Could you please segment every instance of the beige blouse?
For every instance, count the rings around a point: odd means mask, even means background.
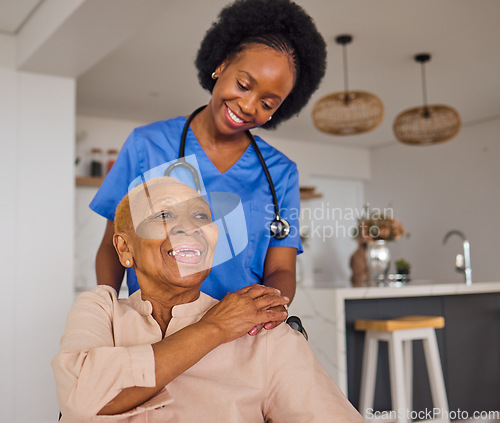
[[[283,324],[270,331],[263,330],[256,336],[246,335],[235,341],[221,345],[169,384],[155,396],[140,406],[128,412],[113,416],[96,416],[98,411],[125,388],[134,386],[151,387],[155,386],[155,365],[152,344],[161,340],[161,329],[151,315],[152,307],[150,302],[142,300],[140,290],[126,299],[118,299],[115,289],[105,286],[98,286],[92,291],[80,295],[70,311],[59,352],[52,361],[57,387],[58,401],[63,415],[62,422],[74,423],[96,421],[131,422],[233,423],[274,422],[293,423],[364,422],[314,356],[310,347],[302,335]],[[174,307],[165,337],[199,320],[218,301],[202,293],[197,301]]]

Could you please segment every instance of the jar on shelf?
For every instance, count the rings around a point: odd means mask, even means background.
[[[116,160],[118,155],[118,150],[116,149],[109,149],[107,152],[107,158],[106,173],[108,173],[110,171]]]
[[[102,177],[103,175],[102,169],[103,155],[102,149],[98,148],[92,148],[91,151],[90,174],[90,176],[95,177]]]

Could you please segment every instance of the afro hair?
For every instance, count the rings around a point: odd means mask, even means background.
[[[195,64],[198,71],[198,78],[202,87],[211,93],[215,84],[211,74],[223,61],[240,48],[240,45],[249,39],[259,39],[259,37],[277,36],[288,40],[295,53],[295,61],[297,65],[297,79],[291,92],[282,104],[274,114],[273,119],[265,123],[262,127],[268,129],[273,129],[280,123],[299,113],[301,109],[305,106],[318,86],[325,73],[326,67],[326,46],[323,38],[316,28],[314,21],[300,6],[289,0],[238,0],[222,9],[217,20],[206,33],[197,54]]]

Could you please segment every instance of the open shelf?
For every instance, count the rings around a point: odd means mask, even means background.
[[[300,199],[303,200],[318,198],[322,198],[323,194],[315,192],[315,187],[306,186],[302,186],[301,188],[300,186]]]
[[[81,187],[100,187],[100,186],[104,180],[104,177],[76,177],[76,186]],[[320,193],[315,192],[315,187],[300,187],[300,196],[301,200],[304,200],[317,198],[321,198],[323,195]]]
[[[100,187],[100,186],[104,180],[104,177],[76,177],[76,181],[75,182],[76,186],[83,187]]]

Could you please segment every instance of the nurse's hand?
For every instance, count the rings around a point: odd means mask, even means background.
[[[294,298],[296,286],[296,261],[297,249],[290,247],[270,247],[267,252],[264,266],[263,285],[276,288],[284,295],[292,300]],[[279,319],[273,320],[269,319],[265,324],[257,325],[248,333],[255,336],[262,328],[269,330],[274,328],[285,321],[288,316],[288,312],[287,307],[278,306],[271,309],[283,312],[283,317]]]
[[[278,307],[273,307],[269,309],[272,310],[279,312],[285,312],[286,314],[282,319],[275,321],[271,321],[264,324],[258,325],[253,328],[248,333],[253,336],[257,334],[263,328],[267,330],[270,330],[276,327],[282,323],[285,322],[288,317],[288,307],[286,306],[276,306]]]

